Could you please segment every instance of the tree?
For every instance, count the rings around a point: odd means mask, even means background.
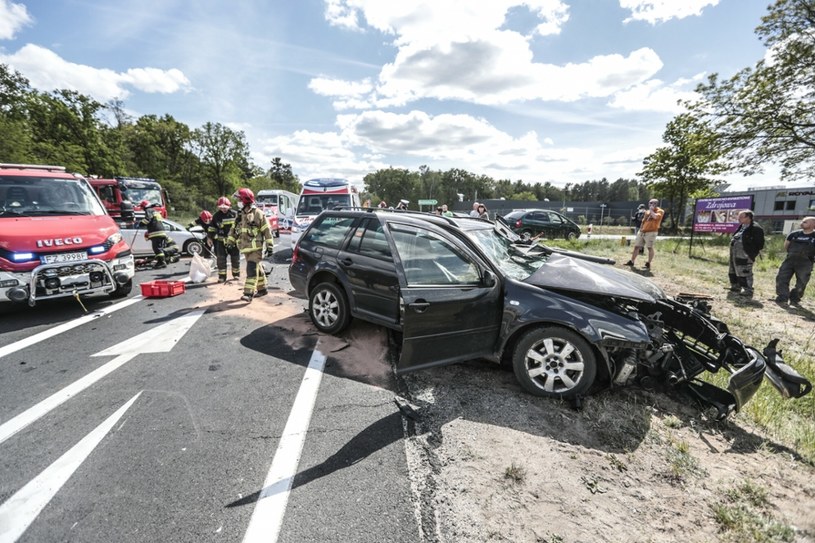
[[[223,195],[232,194],[240,181],[250,179],[253,173],[246,168],[250,165],[248,145],[242,131],[237,132],[219,123],[206,122],[200,129],[194,130],[192,139],[195,150],[204,168],[205,173],[215,190],[216,194]]]
[[[415,207],[415,201],[421,197],[419,174],[405,169],[397,169],[390,167],[390,168],[378,171],[368,174],[363,178],[368,192],[375,195],[393,207],[402,199],[407,199],[412,201]]]
[[[272,188],[286,190],[295,193],[299,193],[301,189],[301,184],[298,177],[292,171],[290,163],[283,163],[281,157],[275,157],[272,161],[271,166],[268,172],[268,175],[272,182]]]
[[[768,48],[769,56],[757,62],[753,68],[745,68],[728,80],[720,82],[718,74],[711,74],[707,82],[698,86],[696,91],[703,97],[697,102],[689,105],[692,111],[709,124],[710,128],[718,134],[727,157],[745,174],[760,172],[767,163],[779,163],[783,178],[794,179],[812,177],[815,172],[815,32],[815,0],[776,0],[755,31],[759,38]]]
[[[644,166],[642,171],[638,173],[650,186],[656,195],[663,199],[662,207],[666,208],[670,222],[669,228],[674,231],[691,194],[697,191],[708,188],[718,182],[712,176],[718,175],[727,171],[727,165],[721,158],[721,149],[718,144],[717,137],[699,119],[688,113],[683,113],[674,118],[667,126],[662,139],[668,145],[660,148],[644,159]]]

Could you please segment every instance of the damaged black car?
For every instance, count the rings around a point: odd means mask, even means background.
[[[712,316],[707,297],[692,295],[667,296],[657,285],[642,277],[610,266],[607,260],[523,241],[501,218],[493,222],[478,219],[441,217],[426,214],[388,210],[341,210],[322,213],[310,226],[294,249],[289,276],[294,289],[309,299],[309,314],[317,329],[333,335],[343,330],[354,317],[394,329],[402,346],[396,370],[404,372],[480,358],[511,365],[519,384],[530,394],[576,401],[596,389],[637,384],[647,387],[662,385],[683,389],[714,409],[717,419],[739,410],[755,394],[765,378],[786,397],[801,397],[811,391],[811,383],[783,361],[774,339],[759,351],[728,332],[728,325]],[[727,390],[709,384],[702,376],[723,371],[730,375]]]

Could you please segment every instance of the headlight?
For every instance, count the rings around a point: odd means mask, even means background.
[[[107,239],[107,243],[111,246],[112,246],[122,241],[123,238],[120,232],[117,232],[113,234]]]

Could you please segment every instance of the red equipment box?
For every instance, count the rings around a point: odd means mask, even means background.
[[[175,296],[184,293],[186,289],[184,281],[170,281],[156,280],[140,284],[142,295],[145,297],[151,297],[158,298]]]

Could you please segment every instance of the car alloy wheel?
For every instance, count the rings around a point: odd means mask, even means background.
[[[348,305],[344,294],[336,284],[325,282],[317,285],[311,292],[309,299],[309,314],[313,323],[320,331],[331,334],[337,334],[347,326],[350,320]]]
[[[203,252],[203,247],[202,243],[196,240],[190,240],[185,244],[184,248],[184,252],[191,255],[200,254]]]
[[[513,354],[513,368],[517,379],[524,389],[533,395],[560,398],[572,398],[587,392],[594,381],[596,373],[596,357],[589,343],[575,332],[560,327],[539,327],[529,331],[518,342]]]

